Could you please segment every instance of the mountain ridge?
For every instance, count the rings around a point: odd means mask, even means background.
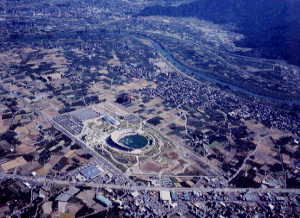
[[[246,36],[245,40],[238,42],[238,46],[257,48],[263,57],[268,58],[283,59],[292,64],[300,65],[300,12],[300,1],[290,0],[270,0],[266,1],[260,0],[247,1],[237,0],[228,0],[224,1],[214,0],[200,0],[185,4],[176,7],[170,6],[166,7],[158,6],[145,7],[137,16],[153,16],[160,15],[175,17],[194,17],[220,24],[234,23],[238,27],[235,31],[243,34]],[[274,52],[274,46],[276,46],[276,52]]]

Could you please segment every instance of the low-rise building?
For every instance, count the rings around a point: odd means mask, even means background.
[[[171,198],[170,191],[163,190],[161,191],[160,192],[160,199],[163,201],[171,201]]]
[[[100,203],[107,207],[111,207],[112,206],[112,202],[101,194],[96,194],[95,199]]]

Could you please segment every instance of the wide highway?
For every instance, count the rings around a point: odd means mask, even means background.
[[[291,193],[300,194],[300,189],[273,188],[233,188],[229,187],[223,188],[214,188],[194,187],[190,188],[178,187],[166,188],[168,187],[150,186],[131,186],[125,185],[107,184],[91,182],[82,182],[62,180],[51,178],[42,177],[26,176],[16,175],[12,174],[0,173],[0,179],[18,179],[26,182],[41,183],[39,184],[50,183],[59,185],[72,186],[82,186],[94,188],[105,188],[122,190],[139,191],[159,191],[166,190],[164,191],[185,192],[189,192],[193,191],[202,192],[247,192],[247,191],[263,193]]]

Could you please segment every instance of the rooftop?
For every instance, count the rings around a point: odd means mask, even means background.
[[[96,200],[97,200],[106,206],[109,207],[112,205],[112,202],[108,199],[102,195],[100,194],[96,194],[96,198],[95,196]]]
[[[73,112],[70,113],[78,119],[82,121],[85,121],[91,119],[97,118],[99,116],[97,112],[93,110],[88,108],[84,108],[84,109],[77,110]]]
[[[171,198],[170,193],[171,192],[162,190],[161,192],[160,190],[160,199],[164,201],[171,201]]]
[[[88,180],[93,179],[100,175],[101,173],[100,169],[96,166],[90,166],[81,170],[80,171],[81,174]]]

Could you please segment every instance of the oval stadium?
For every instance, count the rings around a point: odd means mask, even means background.
[[[106,141],[108,145],[111,148],[124,152],[135,154],[140,154],[144,152],[149,146],[153,145],[154,141],[153,137],[147,133],[143,131],[130,129],[126,129],[122,130],[119,130],[115,131],[108,137]]]

